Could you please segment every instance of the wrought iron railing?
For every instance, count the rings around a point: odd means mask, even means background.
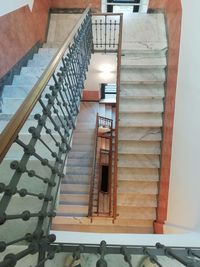
[[[104,153],[106,149],[102,150],[100,146],[99,138],[104,138],[109,140],[109,146],[108,150],[106,150],[108,153],[109,178],[108,180],[109,184],[108,186],[109,200],[109,210],[107,213],[108,216],[112,216],[114,207],[114,193],[115,191],[113,187],[113,179],[114,179],[112,170],[113,160],[113,120],[105,117],[99,116],[97,112],[96,122],[95,143],[93,158],[93,167],[90,184],[90,194],[89,207],[88,216],[91,217],[103,215],[106,215],[99,212],[99,203],[100,205],[99,198],[101,180],[100,173],[99,167],[100,169],[99,163],[101,163],[97,161],[97,158],[101,158],[102,153]],[[97,198],[97,209],[94,213],[94,198],[95,194]],[[104,130],[105,128],[105,132],[103,131],[102,133],[102,129]]]
[[[118,50],[119,40],[120,18],[120,14],[101,13],[99,14],[95,14],[92,16],[93,34],[94,52],[115,53],[117,53]]]
[[[132,267],[137,266],[156,266],[163,267],[168,266],[172,267],[176,266],[199,267],[200,265],[200,248],[169,247],[158,243],[154,246],[118,245],[108,245],[105,241],[101,241],[100,245],[96,244],[57,244],[48,246],[48,253],[45,259],[57,257],[56,256],[57,253],[65,253],[65,255],[71,255],[71,265],[68,266],[74,266],[73,262],[78,261],[80,266],[88,266],[92,259],[93,266],[97,266],[100,267],[112,265],[114,261],[116,266],[128,266]],[[87,258],[88,260],[88,265],[85,259]],[[85,254],[88,257],[84,257]],[[119,265],[116,263],[119,262]],[[92,256],[90,259],[90,255]]]
[[[10,245],[23,243],[27,248],[16,254],[7,254],[3,259],[0,255],[0,267],[10,267],[15,266],[18,261],[28,255],[39,253],[39,262],[37,266],[42,266],[45,261],[44,254],[49,244],[55,241],[55,236],[49,234],[49,227],[51,220],[56,214],[55,209],[57,194],[61,180],[63,176],[63,170],[66,158],[70,149],[73,130],[75,126],[85,79],[93,47],[91,14],[88,8],[83,14],[78,23],[57,53],[39,80],[2,133],[0,137],[0,157],[1,161],[0,172],[1,181],[0,186],[0,253],[5,252]],[[47,258],[52,258],[52,254],[48,254]]]

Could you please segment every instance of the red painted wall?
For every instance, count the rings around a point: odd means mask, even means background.
[[[99,10],[101,9],[101,0],[50,0],[50,3],[51,7],[56,8],[86,8],[90,5],[92,9]]]
[[[169,48],[168,53],[168,68],[167,73],[166,96],[164,124],[163,135],[162,158],[160,186],[157,214],[157,220],[155,223],[155,233],[163,233],[163,225],[167,217],[168,194],[169,190],[170,173],[171,155],[172,142],[173,128],[174,119],[175,103],[176,90],[177,80],[178,67],[179,53],[180,44],[181,24],[182,13],[181,0],[150,0],[150,4],[149,7],[155,9],[164,9],[166,16],[168,31]]]
[[[44,40],[48,18],[49,3],[48,0],[35,0],[32,12],[30,10],[28,6],[23,7],[0,17],[0,60],[0,78],[6,74],[26,53],[30,50],[37,41]]]

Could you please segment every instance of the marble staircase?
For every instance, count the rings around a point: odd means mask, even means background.
[[[127,38],[128,30],[126,27],[126,33],[123,39],[122,47],[121,68],[121,79],[119,109],[119,129],[118,152],[118,192],[117,203],[118,219],[142,220],[148,222],[153,226],[153,222],[156,218],[157,197],[158,191],[160,161],[164,105],[165,89],[165,82],[166,78],[165,74],[167,45],[164,18],[162,14],[150,14],[125,18],[125,28],[130,21],[136,22],[136,28],[141,26],[144,32],[137,32],[136,38],[134,35],[134,29]],[[151,36],[150,33],[150,25],[151,27]]]
[[[81,102],[80,112],[77,119],[76,129],[74,131],[71,151],[69,153],[66,163],[66,169],[65,176],[62,182],[60,189],[59,204],[57,210],[57,217],[71,218],[78,217],[87,217],[88,213],[89,196],[91,175],[92,175],[93,155],[95,136],[96,118],[96,114],[98,111],[98,103],[93,103]]]

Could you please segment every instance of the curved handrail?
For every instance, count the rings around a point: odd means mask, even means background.
[[[34,86],[24,101],[10,121],[3,131],[0,136],[0,162],[2,161],[5,155],[15,140],[20,131],[31,112],[39,99],[40,96],[44,90],[64,54],[66,50],[72,41],[78,30],[89,12],[90,8],[87,8],[82,15],[78,22],[74,27],[67,38],[64,41],[62,45],[49,64],[44,72],[40,78]]]

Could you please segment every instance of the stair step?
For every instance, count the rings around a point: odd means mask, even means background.
[[[90,175],[77,175],[73,174],[75,175],[65,175],[65,176],[62,180],[62,184],[82,184],[89,185],[90,179],[91,179]]]
[[[78,184],[61,184],[61,186],[60,190],[61,194],[86,194],[88,195],[90,187],[88,186],[90,185],[80,184],[82,185]]]
[[[28,84],[31,88],[31,86],[33,87],[36,83],[40,77],[40,75],[33,75],[27,74],[25,75],[15,75],[13,80],[12,85],[19,86]],[[48,85],[54,85],[54,81],[53,78],[51,78],[48,83]]]
[[[42,73],[43,73],[46,68],[47,67],[30,67],[26,66],[28,67],[22,67],[20,74],[21,75],[28,75],[34,73],[34,75],[36,75],[40,77]]]
[[[91,175],[92,171],[92,167],[86,167],[80,166],[82,167],[76,166],[72,166],[68,164],[66,168],[66,172],[67,176],[69,174],[76,174]]]
[[[166,62],[166,58],[163,54],[162,56],[151,54],[145,54],[140,53],[136,54],[130,55],[125,55],[121,57],[121,68],[127,69],[128,68],[150,68],[148,69],[157,68],[165,68],[167,64]]]
[[[153,70],[145,69],[121,69],[121,84],[126,84],[126,83],[130,84],[135,84],[139,83],[144,84],[162,84],[164,83],[166,79],[165,72],[164,70],[157,69]]]
[[[137,113],[133,114],[125,113],[120,113],[119,116],[119,126],[122,127],[158,127],[162,127],[162,114],[152,113]]]
[[[69,158],[73,159],[72,158],[78,159],[89,158],[93,158],[93,152],[91,151],[84,151],[86,152],[82,151],[77,151],[71,150],[69,153],[68,159]]]
[[[139,181],[159,181],[159,176],[158,169],[148,168],[128,168],[118,167],[118,181]]]
[[[120,193],[137,195],[143,194],[141,195],[146,194],[154,195],[158,194],[158,187],[157,182],[145,181],[131,181],[125,180],[123,181],[119,180],[118,183],[118,192]]]
[[[139,219],[142,220],[155,220],[156,218],[156,209],[151,207],[141,207],[123,206],[117,206],[117,210],[119,214],[119,218]]]
[[[161,153],[160,142],[144,141],[118,141],[118,153],[121,154],[153,154],[158,155]]]
[[[159,128],[127,128],[119,127],[118,136],[119,141],[161,141],[162,139],[161,129]]]
[[[42,53],[42,54],[45,53],[52,55],[53,55],[59,50],[56,48],[49,48],[41,47],[43,48],[39,48],[38,52],[39,54]]]
[[[75,166],[82,167],[80,166],[85,167],[91,167],[93,162],[91,158],[82,159],[84,158],[78,159],[72,158],[68,158],[67,161],[67,165],[70,166]]]
[[[137,168],[159,168],[160,166],[160,161],[159,156],[155,155],[129,155],[119,154],[118,159],[118,167]]]
[[[126,98],[131,99],[129,98],[138,99],[160,99],[164,98],[165,94],[164,90],[164,86],[162,85],[143,84],[122,84],[120,87],[120,97],[125,99]]]
[[[119,112],[127,113],[136,112],[149,112],[153,113],[153,112],[157,113],[162,113],[164,109],[163,103],[162,99],[129,99],[120,97],[119,106]]]
[[[92,152],[94,148],[93,147],[92,145],[82,144],[73,144],[72,147],[72,151],[75,152],[75,151],[80,152]]]
[[[59,199],[59,203],[63,205],[76,205],[74,204],[79,205],[88,205],[89,199],[89,195],[83,194],[84,195],[78,194],[60,194]]]
[[[88,205],[59,205],[57,211],[57,216],[63,215],[66,216],[87,216],[88,214]]]
[[[124,206],[141,207],[157,207],[157,197],[156,195],[144,194],[138,195],[126,193],[118,193],[117,202],[117,206]]]

